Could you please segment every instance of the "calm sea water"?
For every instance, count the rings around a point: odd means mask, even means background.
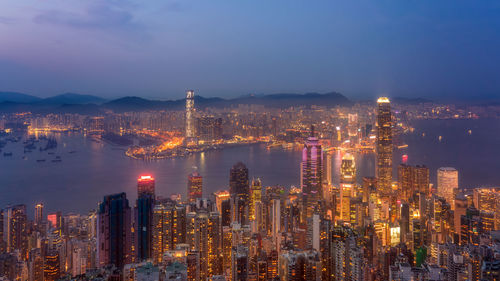
[[[299,150],[266,149],[263,145],[227,148],[223,150],[206,152],[188,157],[153,161],[134,160],[126,157],[122,148],[102,142],[97,142],[80,134],[56,134],[59,144],[53,155],[37,150],[24,154],[22,142],[7,144],[3,151],[13,151],[13,157],[5,157],[0,153],[0,206],[22,203],[27,204],[31,213],[36,202],[44,202],[47,212],[58,210],[65,212],[74,212],[85,213],[94,208],[104,195],[119,192],[126,192],[132,206],[136,196],[136,178],[144,173],[152,174],[156,179],[156,191],[158,195],[167,196],[174,193],[185,195],[187,177],[195,165],[204,179],[204,194],[227,188],[229,171],[232,165],[239,161],[245,162],[250,171],[250,177],[260,177],[264,185],[299,185],[299,166],[301,154]],[[408,154],[410,164],[426,164],[431,170],[431,182],[435,182],[436,171],[439,167],[448,166],[457,167],[460,175],[460,187],[500,186],[500,120],[434,120],[414,122],[415,132],[404,136],[403,140],[409,145],[408,149],[395,151],[394,162],[400,164],[401,154]],[[358,178],[374,175],[374,158],[373,154],[356,155]],[[338,152],[334,157],[334,179],[338,179],[338,172],[341,156]],[[59,155],[63,161],[58,163],[50,161]],[[46,162],[38,163],[36,159],[46,159]],[[437,140],[441,134],[442,140]]]

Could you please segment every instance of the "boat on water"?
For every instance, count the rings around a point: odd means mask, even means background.
[[[38,159],[35,161],[40,162],[44,162],[47,160],[45,159]]]
[[[62,162],[62,160],[60,159],[54,159],[50,162]]]
[[[61,159],[61,156],[56,156],[55,159]]]
[[[56,153],[54,152],[48,152],[49,155],[54,155]]]
[[[7,156],[11,156],[14,154],[11,152],[4,152],[3,155],[7,157]]]
[[[68,152],[71,154],[76,153],[76,151],[74,150]]]

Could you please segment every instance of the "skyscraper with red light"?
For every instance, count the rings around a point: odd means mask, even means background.
[[[47,220],[50,224],[51,227],[55,229],[60,229],[62,226],[62,214],[59,210],[58,212],[51,213],[47,215]]]
[[[152,255],[151,251],[152,235],[152,220],[155,197],[155,179],[149,175],[143,175],[138,180],[138,186],[137,188],[138,196],[135,209],[135,229],[136,227],[135,245],[136,255],[139,261],[149,259]]]
[[[143,175],[138,178],[138,185],[137,189],[138,193],[138,197],[139,197],[144,194],[149,194],[153,195],[154,198],[155,194],[155,179],[150,175]]]
[[[203,182],[202,177],[198,172],[194,171],[194,172],[188,175],[188,182],[187,191],[188,201],[191,203],[196,202],[196,199],[201,198],[202,198],[202,184]]]

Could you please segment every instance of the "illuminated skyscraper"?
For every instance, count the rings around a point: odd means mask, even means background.
[[[137,257],[140,262],[151,257],[152,229],[152,223],[153,209],[155,198],[155,182],[154,178],[148,175],[149,176],[141,176],[138,180],[138,185],[137,189],[138,193],[138,197],[136,202],[135,217],[136,238],[135,242]]]
[[[98,218],[97,253],[98,265],[103,266],[112,264],[120,268],[131,261],[131,212],[125,192],[116,194],[105,196],[103,202],[99,205]]]
[[[351,199],[354,195],[355,188],[356,182],[356,170],[354,157],[351,154],[347,153],[342,158],[340,176],[340,194],[341,198],[340,202],[341,208],[340,217],[343,221],[348,222],[350,221],[350,204]]]
[[[458,172],[455,168],[449,167],[440,167],[437,172],[437,185],[438,195],[446,199],[447,202],[454,208],[454,190],[458,188]]]
[[[153,199],[154,198],[155,192],[155,179],[150,175],[144,175],[139,178],[138,179],[138,185],[137,189],[139,198],[142,195],[148,194],[153,195]]]
[[[16,250],[22,251],[21,252],[24,257],[27,253],[28,248],[27,241],[27,222],[26,205],[16,205],[7,208],[4,212],[4,240],[6,243],[6,248],[7,252],[12,252]]]
[[[187,221],[187,237],[186,241],[190,246],[191,251],[195,251],[199,253],[200,275],[200,280],[206,280],[211,275],[218,275],[222,273],[222,237],[220,215],[216,212],[207,213],[204,210],[196,213],[189,213]]]
[[[400,164],[398,167],[398,176],[399,186],[403,200],[408,201],[415,193],[422,193],[428,196],[429,194],[429,169],[425,166],[413,166],[405,164]]]
[[[257,211],[256,210],[256,206],[262,199],[262,184],[260,179],[253,179],[252,182],[250,198],[249,211],[249,215],[250,221],[254,221],[256,219],[256,215]]]
[[[346,153],[342,158],[340,176],[340,183],[343,184],[349,184],[354,185],[356,182],[356,169],[354,156],[352,154]]]
[[[314,210],[317,206],[318,202],[322,197],[322,189],[323,173],[324,169],[323,164],[323,151],[318,139],[314,134],[314,126],[311,126],[311,135],[306,142],[302,151],[301,174],[301,185],[303,196],[303,214],[304,212],[303,220],[312,216]]]
[[[333,182],[332,171],[333,171],[332,166],[333,163],[332,154],[328,153],[326,155],[326,160],[324,165],[326,178],[325,179],[325,183],[330,186],[331,186]]]
[[[155,206],[153,211],[152,230],[152,246],[151,244],[152,256],[153,262],[156,264],[162,261],[162,256],[165,251],[173,250],[172,243],[172,224],[173,208],[169,208],[160,204]]]
[[[392,160],[393,152],[391,111],[390,100],[386,97],[382,97],[377,100],[378,107],[377,108],[377,134],[376,157],[376,174],[378,181],[378,189],[383,193],[390,193],[392,188]]]
[[[195,138],[194,118],[193,113],[194,115],[194,95],[195,95],[193,90],[190,90],[186,91],[186,117],[185,132],[185,136],[187,141],[191,141]]]
[[[214,194],[216,206],[217,210],[221,215],[222,226],[230,226],[231,222],[231,197],[230,193],[226,190],[222,191],[219,191],[215,193]]]
[[[196,171],[195,171],[188,176],[188,187],[187,185],[188,193],[187,191],[188,198],[188,202],[193,203],[195,203],[197,199],[203,198],[202,197],[202,190],[203,180],[201,175]]]
[[[208,223],[208,272],[209,276],[218,275],[222,274],[223,259],[222,250],[222,242],[223,234],[222,236],[221,218],[220,214],[216,212],[212,212],[209,214]]]
[[[50,250],[45,256],[44,277],[45,281],[54,281],[59,279],[60,275],[60,261],[59,252],[55,250]]]
[[[41,224],[43,220],[43,210],[44,206],[43,203],[37,203],[35,207],[35,218],[34,222],[37,226]]]
[[[184,206],[175,206],[172,202],[164,204],[158,204],[154,207],[152,223],[152,245],[151,247],[153,262],[158,263],[162,261],[162,256],[165,251],[173,250],[180,244],[185,243],[186,225],[186,210]]]
[[[229,184],[232,203],[232,221],[237,222],[241,224],[248,224],[248,216],[249,182],[249,176],[248,169],[242,162],[238,162],[231,168],[230,173],[230,180]]]
[[[61,229],[62,225],[62,213],[59,211],[56,212],[47,214],[47,220],[49,223],[51,228],[57,229]]]

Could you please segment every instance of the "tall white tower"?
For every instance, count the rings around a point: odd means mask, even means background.
[[[186,115],[185,134],[186,140],[189,141],[193,140],[194,136],[194,125],[193,121],[194,103],[194,92],[193,90],[189,90],[187,91],[186,92]]]

